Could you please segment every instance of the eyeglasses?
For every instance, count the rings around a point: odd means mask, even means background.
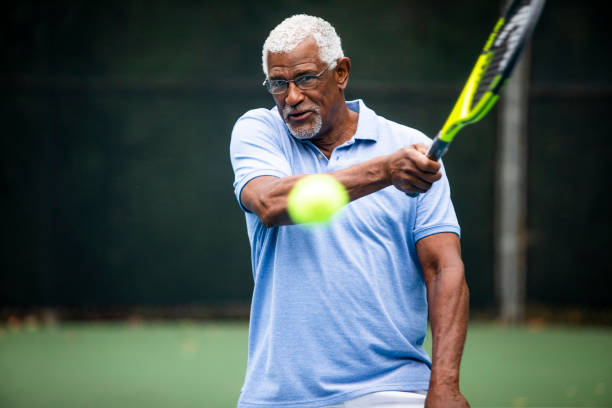
[[[289,82],[293,82],[299,89],[306,90],[315,88],[317,86],[319,78],[329,69],[337,63],[333,62],[318,74],[312,74],[302,75],[290,80],[280,79],[271,79],[267,78],[262,85],[272,94],[281,94],[286,92],[289,87]]]

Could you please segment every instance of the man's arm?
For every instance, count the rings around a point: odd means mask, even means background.
[[[425,145],[420,144],[405,147],[391,154],[378,157],[365,162],[329,174],[333,176],[346,187],[351,201],[372,193],[393,184],[400,191],[425,193],[433,183],[441,178],[440,165],[437,161],[432,161],[425,156],[427,149]],[[259,216],[263,224],[267,226],[288,225],[293,223],[287,212],[287,197],[295,183],[306,175],[294,175],[282,178],[264,176],[253,179],[242,190],[240,199],[245,208]]]
[[[441,233],[428,236],[418,241],[416,245],[418,256],[422,267],[427,290],[429,317],[432,333],[432,369],[429,390],[425,406],[430,408],[437,407],[469,407],[468,403],[460,392],[459,387],[459,368],[466,336],[468,317],[469,292],[465,279],[459,239],[457,235],[450,233]]]

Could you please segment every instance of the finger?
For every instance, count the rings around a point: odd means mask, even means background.
[[[403,183],[400,185],[395,185],[396,188],[405,193],[413,193],[422,194],[427,192],[429,190],[421,188],[420,188],[410,183]]]
[[[429,161],[426,165],[424,161],[421,170],[425,171],[434,173],[438,171],[440,167],[440,162],[436,160],[432,160],[426,155],[429,153],[430,147],[422,143],[413,144],[413,148],[422,154],[426,156],[429,160]]]
[[[433,184],[437,181],[441,179],[442,175],[439,171],[435,173],[422,172],[417,169],[410,170],[406,170],[405,174],[405,178],[408,182],[414,186],[422,189],[429,190]]]
[[[421,173],[407,171],[405,177],[406,183],[412,188],[416,188],[425,191],[430,189],[433,182],[426,179],[425,174]]]
[[[430,183],[434,183],[442,178],[442,173],[439,171],[435,172],[423,172],[419,174],[419,177],[426,181]]]
[[[427,164],[423,170],[429,173],[435,174],[436,173],[440,173],[441,166],[440,162],[436,160],[432,160],[428,158],[428,160]]]
[[[426,156],[427,161],[420,167],[421,170],[428,173],[439,173],[439,172],[441,168],[441,164],[438,160],[433,160]]]
[[[439,162],[430,159],[422,153],[415,148],[407,150],[408,157],[415,165],[418,169],[424,172],[432,173],[436,173],[440,170],[441,166]]]
[[[426,145],[422,143],[417,143],[419,144],[414,144],[413,147],[416,150],[420,153],[424,155],[426,155],[429,149]]]
[[[427,192],[428,190],[429,189],[420,188],[414,185],[411,185],[410,187],[404,190],[405,192],[410,193],[414,193],[423,194]]]

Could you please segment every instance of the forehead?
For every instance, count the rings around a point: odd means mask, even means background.
[[[287,53],[268,53],[268,68],[269,76],[276,75],[281,75],[290,73],[294,71],[311,69],[316,70],[321,66],[324,65],[319,56],[319,48],[314,39],[308,38],[300,43],[294,49]]]

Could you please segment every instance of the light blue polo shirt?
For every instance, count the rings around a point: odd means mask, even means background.
[[[265,228],[256,215],[245,210],[248,235],[250,240],[254,288],[251,310],[248,361],[245,379],[238,403],[238,407],[324,407],[373,392],[389,390],[408,391],[428,389],[431,362],[423,347],[427,324],[426,289],[414,244],[424,236],[444,232],[459,234],[460,230],[450,198],[448,182],[445,175],[426,193],[412,199],[392,186],[349,203],[332,221],[328,227],[308,228],[298,225]],[[252,179],[263,175],[281,177],[293,175],[332,172],[395,151],[404,145],[431,141],[420,132],[378,116],[361,101],[347,102],[348,107],[359,114],[357,131],[353,138],[334,150],[329,160],[309,141],[301,141],[291,136],[276,108],[251,110],[238,119],[233,130],[230,151],[235,176],[234,189],[238,200],[244,186]]]

